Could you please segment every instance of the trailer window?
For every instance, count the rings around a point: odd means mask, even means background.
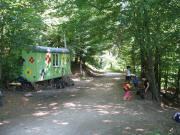
[[[57,53],[53,54],[53,65],[54,67],[58,67],[59,65],[59,57]]]

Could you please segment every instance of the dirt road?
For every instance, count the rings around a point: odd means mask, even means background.
[[[180,135],[180,131],[179,127],[180,125],[172,120],[172,116],[175,112],[180,111],[170,108],[163,109],[157,104],[147,101],[138,100],[133,91],[131,92],[132,98],[130,101],[123,101],[124,92],[122,89],[123,75],[116,73],[106,73],[103,77],[87,78],[83,80],[75,79],[75,86],[68,88],[57,90],[39,90],[38,92],[34,93],[32,97],[23,97],[24,93],[6,93],[4,96],[4,106],[0,108],[0,135],[171,135]]]

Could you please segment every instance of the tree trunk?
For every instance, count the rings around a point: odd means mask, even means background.
[[[120,57],[121,46],[122,40],[122,34],[121,30],[122,32],[121,28],[122,29],[120,25],[117,32],[117,34],[116,45],[118,49],[118,57]]]
[[[159,78],[158,82],[159,88],[159,92],[161,92],[161,84],[162,72],[161,63],[159,66]]]
[[[147,71],[147,77],[149,81],[150,85],[150,89],[152,93],[152,99],[158,101],[159,103],[159,91],[157,87],[155,77],[154,68],[152,56],[149,56],[147,60],[148,60],[148,63],[147,68],[148,66]]]
[[[131,58],[133,66],[133,72],[136,73],[136,65],[135,54],[134,50],[135,52],[135,48],[133,44],[132,46],[131,54]]]
[[[161,82],[160,71],[160,63],[159,65],[160,61],[160,56],[158,47],[156,47],[155,54],[155,62],[154,67],[155,77],[157,84],[157,86],[160,93],[161,86]]]
[[[146,72],[146,68],[145,65],[146,67],[145,57],[142,47],[141,49],[141,77],[145,76]]]
[[[149,81],[150,85],[150,89],[152,93],[152,99],[158,101],[159,103],[159,92],[157,88],[155,76],[154,69],[154,63],[153,59],[154,55],[153,46],[154,48],[152,41],[150,33],[152,32],[150,32],[149,17],[148,12],[145,7],[144,9],[143,26],[144,38],[143,42],[144,46],[142,46],[142,48],[141,52],[143,52],[142,55],[143,53],[145,57],[141,57],[143,61],[145,58],[144,64],[145,64],[145,68],[144,66],[146,73],[146,75]],[[146,4],[147,0],[144,0],[144,4]]]

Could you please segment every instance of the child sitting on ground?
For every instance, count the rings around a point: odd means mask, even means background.
[[[131,85],[125,82],[123,85],[123,88],[125,92],[124,100],[128,99],[129,101],[130,97],[131,99],[130,92]]]

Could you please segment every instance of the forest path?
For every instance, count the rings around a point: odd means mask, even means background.
[[[176,135],[180,134],[179,124],[172,120],[172,116],[177,110],[170,108],[163,109],[157,104],[147,100],[143,101],[138,99],[133,91],[131,93],[132,99],[129,101],[123,101],[124,92],[122,89],[122,85],[124,76],[119,73],[106,73],[102,76],[98,77],[90,77],[83,80],[75,79],[75,86],[58,90],[40,90],[32,95],[34,97],[24,97],[22,93],[5,93],[4,100],[4,106],[0,108],[0,135],[167,135],[170,133]]]

